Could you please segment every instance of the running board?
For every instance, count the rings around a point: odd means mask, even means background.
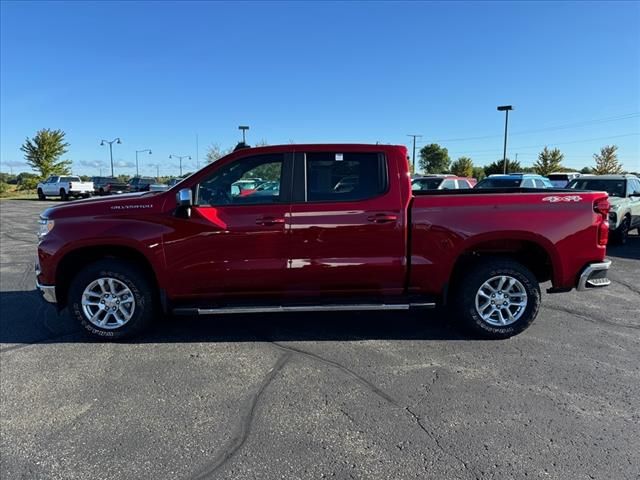
[[[355,304],[313,305],[287,306],[252,306],[209,308],[179,308],[173,309],[173,314],[178,315],[202,315],[235,314],[268,313],[299,312],[317,312],[356,311],[396,311],[407,310],[415,308],[436,308],[436,303],[412,303],[410,304]]]

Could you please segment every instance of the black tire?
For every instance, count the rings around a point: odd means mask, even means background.
[[[71,314],[91,336],[105,340],[117,340],[134,337],[149,327],[155,315],[156,309],[152,285],[148,278],[137,268],[129,263],[116,259],[103,259],[87,266],[76,275],[69,288],[68,303]],[[135,305],[130,320],[123,325],[114,329],[101,328],[90,321],[83,311],[81,302],[84,291],[91,283],[100,278],[112,278],[118,280],[126,285],[132,293],[135,301]]]
[[[38,189],[37,192],[38,200],[42,201],[46,200],[46,197],[43,192],[42,189]]]
[[[455,291],[452,299],[456,313],[458,319],[466,329],[476,336],[491,339],[503,339],[519,334],[531,325],[538,313],[541,299],[539,284],[534,275],[524,265],[512,260],[494,257],[481,260],[474,264],[471,270],[465,273]],[[484,320],[476,308],[476,296],[481,286],[493,277],[506,276],[516,279],[522,286],[527,296],[527,303],[520,317],[511,324],[503,326],[496,326]]]
[[[61,188],[59,193],[62,201],[67,201],[69,198],[68,194],[66,192],[63,188]]]
[[[104,189],[101,187],[99,190],[98,194],[101,196],[105,195]]]
[[[617,229],[613,231],[611,237],[612,243],[619,245],[623,245],[626,244],[629,231],[630,227],[630,219],[627,215],[625,217],[620,225]]]

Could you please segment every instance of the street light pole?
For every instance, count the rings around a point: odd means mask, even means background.
[[[105,142],[109,144],[110,155],[111,169],[111,176],[114,177],[114,167],[113,163],[112,146],[113,143],[121,144],[122,143],[119,137],[118,137],[113,140],[109,141],[102,139],[100,145],[104,146]]]
[[[185,158],[189,158],[187,159],[191,160],[191,156],[187,155],[182,156],[174,155],[169,155],[170,160],[171,159],[173,158],[177,158],[179,159],[179,163],[180,177],[182,177],[182,160]]]
[[[497,109],[499,111],[505,111],[506,115],[505,116],[505,129],[504,138],[503,161],[503,173],[506,174],[507,172],[507,158],[506,154],[507,146],[508,119],[509,111],[513,110],[513,106],[509,105],[505,105],[503,106],[498,106]]]
[[[415,164],[416,144],[416,139],[417,137],[422,138],[422,135],[412,134],[410,134],[406,136],[413,137],[413,156],[412,158],[413,172],[415,175]]]
[[[136,150],[135,155],[136,153],[136,176],[139,177],[139,170],[138,157],[138,153],[148,152],[150,156],[152,153],[151,149],[144,149],[142,150]]]
[[[243,138],[242,143],[245,144],[246,144],[246,138],[245,134],[247,130],[249,130],[250,127],[248,126],[239,126],[238,129],[242,131]]]

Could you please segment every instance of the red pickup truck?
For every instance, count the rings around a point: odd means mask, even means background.
[[[139,333],[160,313],[196,315],[260,312],[371,310],[403,310],[441,306],[451,307],[457,318],[473,332],[489,338],[505,338],[523,331],[535,319],[540,305],[539,283],[551,280],[550,293],[608,286],[606,251],[609,205],[606,192],[524,189],[440,190],[412,191],[405,147],[401,146],[339,144],[333,145],[291,145],[241,149],[200,170],[166,192],[146,192],[75,202],[48,209],[41,214],[36,281],[46,300],[68,309],[90,334],[115,339]],[[241,196],[235,182],[257,177],[273,183],[271,189]]]

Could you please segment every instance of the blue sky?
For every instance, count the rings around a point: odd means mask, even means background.
[[[543,144],[556,145],[565,153],[565,164],[574,168],[592,164],[592,154],[605,144],[617,143],[621,160],[628,169],[640,169],[640,2],[528,2],[465,3],[375,2],[316,3],[96,2],[1,2],[0,84],[1,170],[25,171],[20,144],[40,128],[63,128],[71,145],[65,157],[73,160],[75,174],[99,174],[98,165],[108,166],[108,147],[99,146],[100,140],[119,136],[124,143],[113,147],[117,173],[132,174],[136,149],[152,148],[152,156],[144,155],[143,174],[155,173],[151,165],[160,164],[160,174],[178,173],[171,154],[196,156],[196,134],[199,138],[199,158],[203,159],[208,145],[233,146],[239,137],[238,125],[250,124],[249,143],[264,139],[270,144],[294,142],[379,142],[411,145],[407,134],[423,134],[422,143],[437,142],[448,148],[453,159],[466,154],[481,166],[502,157],[503,114],[495,109],[502,103],[516,106],[510,117],[509,156],[531,166]]]

